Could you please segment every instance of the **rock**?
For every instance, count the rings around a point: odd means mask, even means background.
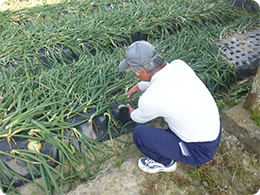
[[[246,99],[244,106],[245,109],[247,109],[253,113],[254,115],[259,116],[260,116],[260,66],[259,66],[255,77],[254,78],[252,86],[250,91]]]
[[[242,103],[228,110],[224,111],[223,115],[222,116],[222,126],[228,131],[237,137],[239,141],[257,153],[260,154],[260,149],[259,145],[260,141],[260,127],[256,125],[256,123],[250,118],[251,116],[250,112],[243,108],[244,103]]]

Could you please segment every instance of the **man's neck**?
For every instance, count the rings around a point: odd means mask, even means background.
[[[166,66],[166,64],[162,64],[162,65],[158,67],[158,68],[153,71],[153,75],[162,69]]]

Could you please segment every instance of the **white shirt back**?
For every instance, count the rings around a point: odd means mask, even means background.
[[[185,142],[198,142],[211,141],[215,140],[218,136],[220,128],[220,122],[218,108],[212,96],[204,84],[196,75],[192,69],[182,60],[175,60],[162,69],[152,76],[151,82],[140,82],[138,85],[141,91],[145,91],[140,98],[138,104],[138,108],[131,113],[131,118],[136,122],[141,123],[145,123],[157,117],[163,117],[168,124],[170,129]]]

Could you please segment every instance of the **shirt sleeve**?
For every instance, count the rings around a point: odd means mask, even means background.
[[[139,89],[143,92],[144,91],[150,86],[150,82],[148,82],[142,81],[138,83],[138,85]]]
[[[131,119],[138,123],[145,123],[151,121],[153,119],[161,116],[160,112],[152,105],[148,102],[148,103],[144,101],[141,99],[139,99],[138,106],[138,108],[134,110],[131,114]]]

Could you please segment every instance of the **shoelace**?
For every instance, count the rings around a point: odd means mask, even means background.
[[[151,166],[156,163],[158,163],[152,159],[148,158],[147,157],[146,164],[146,165]]]

